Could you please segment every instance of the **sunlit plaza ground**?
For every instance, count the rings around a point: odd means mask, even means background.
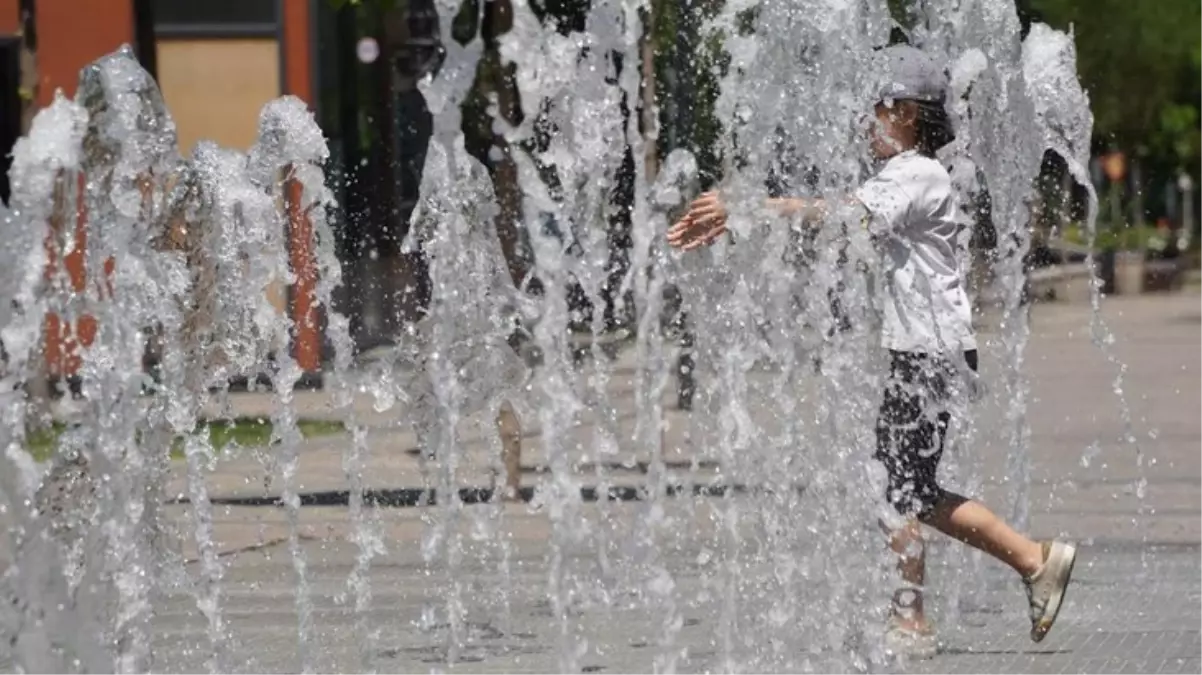
[[[1078,303],[1036,305],[1027,360],[1031,387],[1031,528],[1037,536],[1069,536],[1082,543],[1082,554],[1064,611],[1052,635],[1040,645],[1029,643],[1020,584],[992,563],[982,562],[983,577],[968,579],[969,570],[938,565],[946,546],[937,543],[932,605],[946,609],[946,590],[961,585],[960,616],[946,623],[937,615],[943,643],[939,657],[909,669],[936,672],[1198,672],[1201,586],[1198,573],[1200,517],[1199,346],[1202,322],[1196,285],[1179,294],[1107,299],[1102,314],[1116,338],[1113,355],[1127,367],[1123,385],[1137,445],[1145,455],[1146,499],[1137,499],[1136,446],[1127,442],[1114,385],[1116,367],[1091,340],[1089,305]],[[482,505],[464,510],[465,555],[459,571],[466,611],[465,644],[454,667],[469,671],[555,671],[560,665],[560,625],[547,601],[550,522],[546,511],[524,503],[504,506],[500,525],[473,544],[472,523],[493,522]],[[249,455],[222,461],[209,481],[216,512],[215,536],[225,556],[224,611],[230,627],[229,664],[238,670],[283,671],[298,669],[296,589],[285,511],[264,498],[262,461]],[[299,511],[314,613],[309,651],[320,670],[355,670],[363,663],[346,581],[356,559],[341,467],[345,437],[328,436],[304,442],[297,483],[310,499]],[[380,528],[387,551],[371,564],[372,607],[367,624],[378,633],[370,659],[381,671],[414,672],[446,667],[447,627],[422,612],[443,605],[439,568],[423,564],[419,542],[435,507],[380,507]],[[683,622],[676,638],[680,670],[701,671],[726,668],[715,597],[705,587],[715,564],[703,551],[713,541],[715,497],[681,496],[666,506],[693,525],[691,533],[666,540],[661,559],[674,578]],[[588,672],[639,672],[654,667],[662,618],[614,597],[608,607],[571,613],[571,632],[582,648],[578,662]],[[367,487],[398,498],[422,486],[414,439],[408,429],[392,427],[396,412],[374,413],[364,398],[361,417],[371,426]],[[158,670],[197,670],[208,655],[206,627],[191,595],[182,592],[162,605],[154,623]],[[641,501],[583,505],[580,517],[606,526],[618,560]],[[721,469],[689,468],[688,442],[679,435],[686,413],[669,409],[666,441],[681,484],[713,482]],[[992,446],[981,451],[985,500],[1005,498],[1005,448]],[[463,484],[487,485],[485,441],[468,439]],[[537,428],[528,428],[525,485],[538,485],[541,459]],[[800,667],[819,638],[799,632],[794,643],[782,646]],[[171,507],[179,522],[183,555],[194,556],[187,506]],[[329,415],[322,392],[299,393],[303,415]],[[267,412],[268,395],[245,394],[235,404],[248,416]],[[633,355],[623,354],[616,365],[615,392],[629,383]],[[642,485],[645,475],[618,467],[611,473],[616,484]],[[618,395],[620,420],[633,425],[633,397]],[[509,575],[499,573],[501,541],[510,543]],[[755,599],[745,598],[742,616],[756,617]],[[596,557],[592,544],[566,557]],[[495,600],[501,583],[509,584],[504,607]],[[736,664],[748,648],[737,644],[729,653]],[[751,547],[757,536],[750,525],[740,536]],[[823,547],[798,533],[799,547]],[[184,468],[178,461],[176,486],[182,489]]]

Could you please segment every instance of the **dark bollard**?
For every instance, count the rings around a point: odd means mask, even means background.
[[[661,326],[667,336],[674,338],[680,350],[676,366],[677,404],[678,409],[685,411],[691,410],[696,389],[694,347],[694,335],[689,322],[688,315],[683,308],[683,299],[677,286],[669,284],[664,289],[664,303]]]
[[[694,344],[694,336],[688,323],[687,314],[681,313],[678,322],[679,331],[678,342],[681,350],[677,363],[677,405],[680,410],[685,411],[691,410],[696,389],[695,370],[695,363],[693,350]]]
[[[692,410],[696,386],[694,372],[695,364],[691,350],[681,354],[678,360],[677,401],[678,408],[683,411]]]
[[[1116,287],[1116,251],[1111,248],[1101,250],[1096,259],[1097,275],[1101,282],[1101,287],[1100,292],[1104,295],[1111,295],[1115,293]]]

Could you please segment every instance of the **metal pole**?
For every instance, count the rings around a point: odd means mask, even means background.
[[[1131,213],[1131,218],[1130,222],[1132,227],[1141,227],[1145,224],[1144,219],[1143,192],[1141,164],[1139,157],[1134,157],[1131,163],[1130,181],[1131,197],[1130,203]]]
[[[643,30],[640,40],[642,67],[641,97],[642,117],[642,131],[645,142],[644,151],[645,174],[648,181],[654,181],[658,171],[658,126],[656,100],[655,45],[655,23],[657,8],[653,0],[643,13],[644,19]]]
[[[1181,225],[1186,237],[1193,237],[1194,231],[1193,198],[1192,194],[1193,190],[1193,182],[1189,174],[1183,173],[1179,177],[1177,183],[1178,187],[1181,192]]]

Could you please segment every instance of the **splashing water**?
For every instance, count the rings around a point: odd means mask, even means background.
[[[3,222],[0,328],[5,350],[0,501],[9,531],[1,628],[21,669],[150,671],[158,598],[188,592],[206,626],[205,667],[213,673],[237,669],[226,594],[227,563],[218,553],[209,478],[216,457],[203,417],[227,398],[230,379],[269,373],[273,393],[271,477],[277,478],[289,532],[297,668],[308,673],[324,664],[316,577],[303,536],[296,387],[303,373],[290,347],[296,325],[267,301],[269,287],[315,270],[312,299],[331,347],[322,380],[333,408],[351,431],[342,452],[354,559],[346,573],[359,669],[374,671],[380,631],[372,584],[375,561],[387,555],[378,514],[367,498],[368,434],[355,405],[360,392],[417,434],[425,496],[419,552],[428,601],[416,615],[390,618],[442,636],[438,660],[452,666],[472,655],[474,617],[508,623],[515,571],[498,489],[485,509],[469,509],[461,495],[471,483],[465,424],[510,405],[537,434],[544,469],[528,509],[549,521],[542,581],[560,670],[573,673],[608,648],[594,618],[650,623],[654,670],[873,671],[890,667],[880,643],[888,597],[896,585],[882,537],[884,471],[870,460],[883,369],[875,325],[874,250],[852,212],[835,212],[815,235],[804,235],[758,209],[767,183],[783,174],[788,193],[832,198],[845,194],[868,177],[863,120],[874,104],[873,51],[888,42],[888,3],[823,0],[725,3],[702,30],[726,52],[715,107],[725,172],[719,183],[732,202],[731,237],[698,254],[669,252],[662,232],[701,186],[698,159],[676,148],[657,172],[645,159],[656,134],[622,111],[637,109],[646,2],[593,1],[579,31],[541,19],[532,2],[512,1],[512,26],[494,46],[452,35],[459,2],[438,3],[445,62],[419,85],[435,121],[406,247],[426,256],[433,295],[425,312],[380,362],[358,369],[346,318],[332,308],[342,273],[325,213],[334,204],[321,170],[329,152],[311,113],[294,97],[272,102],[261,113],[258,142],[245,154],[203,143],[184,159],[158,89],[126,49],[100,60],[84,71],[77,103],[59,97],[14,150],[13,200]],[[995,263],[1001,329],[982,345],[994,363],[982,416],[1000,427],[972,424],[966,400],[957,401],[954,470],[970,494],[981,487],[973,446],[994,435],[1007,443],[1008,514],[1018,527],[1027,526],[1030,449],[1024,357],[1030,333],[1023,292],[1029,202],[1045,148],[1061,154],[1083,186],[1091,123],[1068,37],[1037,24],[1023,44],[1014,5],[1004,0],[917,2],[911,39],[951,63],[960,156],[980,168],[990,191],[1003,249]],[[45,467],[27,451],[26,422],[36,410],[22,386],[33,379],[43,316],[50,311],[69,327],[95,320],[95,339],[79,348],[83,407]],[[511,63],[524,116],[507,115],[494,100],[491,168],[467,152],[459,111],[482,64]],[[699,390],[687,418],[663,405],[676,362],[664,318],[671,286],[691,320]],[[199,565],[188,569],[170,545],[165,488],[176,438],[182,438],[188,517]],[[496,232],[505,220],[516,220],[528,241],[530,269],[515,279]],[[76,245],[76,220],[85,231],[86,282],[78,289],[53,264]],[[1094,285],[1094,337],[1118,369],[1115,384],[1129,431],[1121,365],[1110,351]],[[645,465],[635,508],[616,503],[622,469]],[[683,639],[687,615],[714,617],[702,650]],[[141,356],[151,335],[163,355],[154,379],[145,375]],[[474,592],[479,566],[502,578],[488,593]],[[668,458],[678,450],[695,457],[684,471]],[[631,346],[616,356],[603,345],[630,337]],[[952,588],[951,617],[969,588]],[[304,261],[289,246],[288,233],[303,240]]]
[[[1136,474],[1137,520],[1133,525],[1142,531],[1145,544],[1148,530],[1141,524],[1146,512],[1146,471],[1144,450],[1133,428],[1131,409],[1123,387],[1127,367],[1118,357],[1113,348],[1115,339],[1101,315],[1101,280],[1096,278],[1094,252],[1097,233],[1098,198],[1088,172],[1089,152],[1092,129],[1092,118],[1087,97],[1076,77],[1076,55],[1071,36],[1040,24],[1034,24],[1024,46],[1024,73],[1035,104],[1041,133],[1046,147],[1064,158],[1074,181],[1086,188],[1088,196],[1086,215],[1089,250],[1086,263],[1091,272],[1090,294],[1091,314],[1090,331],[1093,344],[1100,349],[1115,370],[1112,386],[1118,405],[1123,433],[1122,442],[1133,447]],[[1147,546],[1141,548],[1141,579],[1148,569]]]
[[[182,438],[193,533],[200,561],[196,583],[186,584],[208,626],[210,671],[226,672],[230,642],[222,607],[223,566],[216,551],[206,477],[214,452],[199,415],[212,400],[212,387],[227,388],[232,377],[254,377],[266,367],[273,346],[277,357],[287,354],[288,323],[267,301],[267,286],[288,276],[283,223],[271,189],[280,170],[291,167],[310,203],[328,198],[320,171],[324,141],[302,103],[285,99],[266,111],[263,139],[251,158],[203,142],[188,161],[178,155],[174,125],[155,84],[127,47],[90,65],[82,72],[77,104],[62,98],[36,116],[29,136],[14,148],[12,213],[5,213],[6,255],[15,255],[4,283],[15,303],[4,317],[5,379],[17,385],[30,381],[38,370],[31,362],[44,312],[53,312],[72,332],[91,320],[97,328],[90,344],[78,344],[83,408],[58,440],[49,468],[37,464],[22,447],[29,403],[20,387],[6,387],[14,400],[5,408],[14,436],[5,443],[14,481],[3,488],[7,512],[15,517],[6,579],[19,614],[5,617],[17,664],[38,670],[143,672],[153,668],[151,619],[156,595],[178,587],[182,562],[169,544],[171,525],[162,513],[173,439]],[[82,285],[72,287],[61,261],[80,245],[75,220],[87,229],[82,251],[87,271]],[[288,436],[290,373],[286,357],[276,376],[280,429]],[[322,303],[339,277],[327,249],[318,253],[326,287],[317,289]],[[144,371],[143,354],[149,341],[162,353],[154,380]],[[336,382],[346,358],[335,361],[332,377]],[[298,604],[306,602],[300,577]],[[329,240],[319,218],[315,230]],[[335,343],[340,319],[333,315]],[[42,278],[48,261],[55,272]]]
[[[18,141],[13,151],[11,212],[2,213],[5,229],[5,297],[14,300],[3,308],[5,323],[0,329],[6,356],[3,377],[5,466],[0,494],[7,525],[8,564],[3,578],[5,643],[12,649],[10,658],[30,670],[112,669],[112,661],[72,599],[80,580],[74,566],[57,563],[64,552],[53,536],[64,532],[76,535],[85,519],[59,516],[55,527],[28,506],[36,500],[41,471],[25,448],[26,417],[30,407],[19,385],[29,380],[44,312],[57,304],[51,302],[52,288],[45,278],[46,250],[43,244],[52,224],[62,227],[63,218],[52,219],[54,205],[65,204],[83,159],[81,144],[88,118],[83,108],[59,96],[33,119],[29,136]],[[42,225],[23,228],[26,223]]]

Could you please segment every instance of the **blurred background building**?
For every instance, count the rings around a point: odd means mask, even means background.
[[[8,198],[7,171],[9,151],[37,108],[49,104],[58,88],[73,96],[80,67],[128,42],[158,81],[178,127],[181,150],[187,154],[200,138],[245,151],[255,140],[258,113],[265,103],[283,94],[294,94],[310,104],[327,136],[332,154],[329,170],[340,206],[333,218],[347,283],[340,301],[361,347],[389,337],[418,313],[429,294],[420,254],[400,250],[418,191],[431,120],[416,84],[442,62],[434,0],[25,0],[0,0],[0,196]],[[1089,89],[1097,117],[1096,154],[1095,181],[1105,201],[1103,225],[1112,235],[1101,243],[1111,248],[1197,248],[1199,125],[1199,80],[1202,67],[1197,0],[1132,3],[1126,0],[1017,0],[1023,23],[1038,19],[1059,28],[1075,27],[1082,79]],[[649,3],[652,37],[641,72],[654,91],[659,132],[650,160],[680,146],[693,150],[700,160],[703,187],[718,177],[721,126],[712,116],[717,73],[725,66],[720,42],[699,37],[704,20],[721,6],[720,0],[654,0]],[[518,100],[512,69],[500,61],[496,38],[509,29],[509,0],[463,0],[478,21],[455,21],[455,39],[482,38],[485,46],[472,94],[463,107],[467,148],[489,168],[503,210],[497,229],[515,281],[531,283],[517,218],[519,192],[508,146],[493,133],[484,108],[495,97],[501,114],[512,121],[538,104]],[[610,240],[615,280],[625,271],[633,165],[629,153],[612,198]],[[1051,235],[1038,239],[1081,239],[1077,210],[1051,202],[1037,214]],[[552,14],[562,31],[583,27],[589,0],[547,0],[531,5],[544,17]],[[902,38],[924,17],[913,0],[889,0]],[[629,124],[645,124],[649,108],[644,101],[621,101]],[[627,320],[608,293],[601,311],[607,327],[619,327]],[[1042,186],[1063,193],[1062,167],[1048,161]],[[281,288],[273,300],[284,310],[289,305],[290,289]]]
[[[58,90],[72,97],[81,67],[124,44],[131,44],[143,66],[156,77],[177,126],[181,151],[187,153],[202,139],[245,151],[255,142],[259,112],[266,103],[283,94],[294,94],[311,105],[328,137],[332,155],[331,170],[342,209],[336,214],[341,253],[350,264],[348,277],[357,333],[394,331],[397,317],[412,317],[415,294],[421,294],[421,261],[398,252],[417,193],[430,123],[415,80],[438,62],[438,25],[432,8],[413,1],[389,12],[348,7],[340,11],[324,0],[0,0],[0,72],[3,76],[0,134],[2,197],[7,200],[9,152],[36,110],[49,104]],[[283,311],[288,301],[286,288],[272,298]]]

